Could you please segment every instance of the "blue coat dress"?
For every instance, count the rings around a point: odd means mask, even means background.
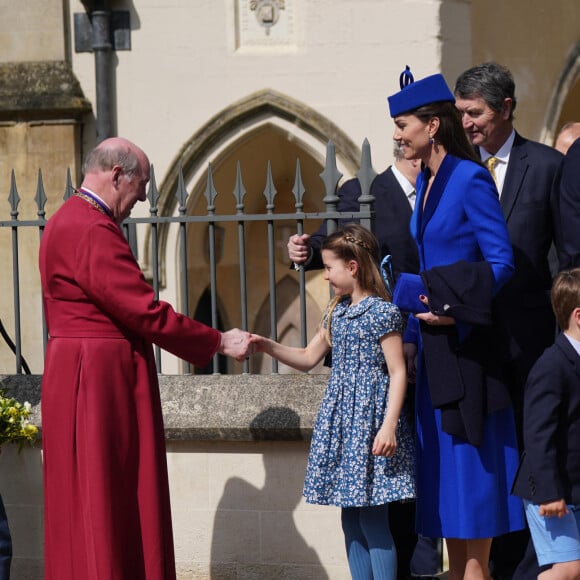
[[[524,528],[524,520],[521,502],[509,493],[519,460],[512,408],[486,415],[482,445],[475,446],[460,438],[444,432],[441,428],[441,411],[432,407],[421,348],[419,344],[416,404],[418,445],[417,458],[417,531],[424,536],[469,539],[491,537]],[[430,171],[424,170],[417,180],[417,201],[411,222],[411,231],[417,243],[422,271],[464,260],[474,262],[485,260],[490,264],[494,277],[494,291],[498,290],[513,274],[513,260],[509,238],[495,187],[487,170],[476,163],[446,155],[433,182],[424,210],[423,204]]]

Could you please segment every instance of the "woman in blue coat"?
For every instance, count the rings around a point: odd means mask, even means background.
[[[489,551],[492,537],[525,527],[520,500],[509,495],[518,462],[518,454],[513,414],[507,394],[496,397],[489,370],[478,355],[492,348],[484,341],[460,360],[462,347],[482,336],[490,337],[488,327],[473,325],[469,316],[486,309],[476,301],[485,295],[485,280],[479,285],[477,276],[488,274],[489,300],[513,274],[513,256],[495,185],[488,171],[480,163],[466,137],[452,94],[441,75],[434,75],[414,82],[408,67],[401,77],[401,91],[389,97],[390,112],[395,122],[394,139],[399,142],[406,159],[421,159],[423,168],[417,180],[417,199],[410,228],[418,247],[423,281],[433,281],[434,289],[442,276],[444,290],[459,285],[461,292],[452,295],[473,303],[446,304],[435,314],[430,283],[424,293],[431,298],[430,312],[417,314],[409,328],[419,319],[416,402],[417,424],[417,532],[425,536],[446,538],[451,580],[482,580],[488,578]],[[466,270],[476,281],[467,293]],[[445,399],[446,392],[454,389],[457,382],[460,392]],[[426,303],[430,300],[422,295],[421,301]]]

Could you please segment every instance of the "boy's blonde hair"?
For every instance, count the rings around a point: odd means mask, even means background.
[[[560,272],[555,278],[552,286],[551,297],[552,307],[554,311],[558,324],[563,331],[568,330],[571,315],[575,308],[580,308],[580,268],[575,268],[570,270]]]

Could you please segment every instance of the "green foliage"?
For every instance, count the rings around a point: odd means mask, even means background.
[[[38,434],[38,428],[27,419],[31,413],[31,406],[29,402],[20,403],[16,398],[7,397],[4,390],[0,390],[0,447],[7,443],[15,443],[19,445],[19,452],[26,443],[33,444]]]

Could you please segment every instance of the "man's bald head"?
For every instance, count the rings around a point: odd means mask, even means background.
[[[103,141],[88,154],[83,165],[84,180],[81,186],[95,193],[108,205],[116,222],[120,223],[130,215],[132,209],[136,202],[146,200],[146,187],[150,177],[150,165],[146,154],[138,147],[127,139],[115,137]]]
[[[566,155],[568,148],[580,137],[580,122],[571,122],[564,125],[560,130],[557,136],[554,148]]]
[[[110,171],[116,165],[120,166],[124,174],[130,179],[144,168],[149,166],[148,158],[142,150],[129,140],[119,137],[115,137],[104,140],[87,155],[83,165],[83,173],[86,177],[89,173]]]

